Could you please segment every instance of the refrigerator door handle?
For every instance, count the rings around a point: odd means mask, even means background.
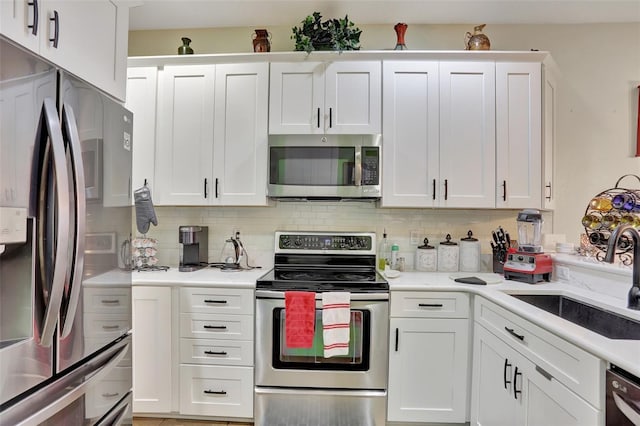
[[[47,193],[48,159],[52,157],[57,198],[56,207],[56,227],[54,268],[49,297],[44,315],[40,343],[43,347],[48,347],[52,344],[64,291],[68,260],[69,234],[70,221],[68,213],[69,199],[68,177],[65,151],[61,128],[54,99],[45,98],[39,127],[40,143],[44,150],[40,179],[39,208],[39,231],[40,261],[41,275],[45,276],[44,253],[44,220],[47,208]],[[46,142],[48,136],[50,143]]]
[[[65,104],[62,113],[62,131],[64,140],[67,141],[72,165],[73,186],[74,198],[75,222],[72,272],[70,282],[70,293],[66,312],[61,312],[61,338],[67,337],[72,329],[80,295],[84,266],[84,260],[86,228],[86,218],[85,213],[86,207],[85,180],[82,159],[82,154],[75,116],[72,108]]]

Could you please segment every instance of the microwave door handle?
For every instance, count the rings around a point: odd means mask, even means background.
[[[54,268],[50,291],[44,314],[40,343],[43,347],[48,347],[52,344],[64,291],[68,260],[69,234],[69,194],[66,156],[60,123],[54,100],[50,98],[45,98],[39,127],[40,141],[40,147],[44,150],[40,167],[41,175],[39,201],[39,246],[44,248],[44,220],[46,216],[48,163],[51,158],[55,172],[55,187],[57,196],[56,209],[56,228]],[[44,252],[40,251],[40,269],[45,268],[44,261]]]
[[[362,180],[362,147],[358,145],[355,149],[355,164],[354,169],[355,167],[354,174],[355,186],[361,186]]]
[[[75,200],[74,208],[75,212],[75,220],[73,260],[73,269],[70,282],[71,289],[66,313],[62,316],[63,320],[61,326],[61,336],[65,337],[69,335],[72,329],[80,295],[84,266],[84,259],[86,228],[86,207],[85,180],[83,167],[81,146],[77,128],[77,124],[73,110],[70,106],[64,105],[62,113],[63,137],[67,141],[72,164],[72,170]]]

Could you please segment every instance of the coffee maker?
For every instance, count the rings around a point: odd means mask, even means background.
[[[202,268],[208,266],[208,226],[179,226],[179,244],[180,242],[179,253],[180,260],[179,267],[179,271],[184,272],[194,271]]]
[[[539,210],[531,209],[526,209],[518,213],[517,221],[518,233],[518,251],[507,253],[507,260],[504,265],[504,274],[505,278],[532,284],[542,281],[550,281],[552,269],[552,260],[550,255],[543,253],[542,244],[542,229],[543,219]]]

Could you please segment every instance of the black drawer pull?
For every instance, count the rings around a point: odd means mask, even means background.
[[[117,393],[104,393],[103,392],[102,397],[107,398],[111,398],[119,396],[119,393],[115,392]]]
[[[419,303],[418,306],[421,307],[443,307],[443,304],[434,303],[434,304]]]
[[[227,328],[227,326],[221,325],[204,325],[204,328],[207,329],[224,330],[228,329]]]
[[[119,325],[103,325],[102,328],[104,330],[116,330],[120,328]]]
[[[535,370],[548,380],[551,381],[553,378],[553,376],[545,370],[540,367],[536,365]]]
[[[396,328],[395,333],[395,350],[397,353],[399,346],[399,330],[400,329]]]
[[[215,355],[226,356],[227,354],[227,352],[225,351],[211,351],[207,350],[203,352],[207,355]]]
[[[221,395],[225,395],[228,393],[224,390],[220,391],[204,390],[205,395],[206,394]]]
[[[504,388],[507,389],[507,386],[510,382],[508,378],[507,377],[507,367],[511,367],[513,365],[509,363],[508,364],[508,359],[505,358],[504,368],[503,372],[504,384]]]
[[[229,303],[225,300],[215,300],[208,299],[204,300],[204,303],[219,304],[225,304]]]
[[[110,299],[108,300],[101,300],[101,303],[104,304],[111,305],[115,304],[119,304],[119,300],[115,299]]]
[[[509,328],[505,326],[505,330],[518,339],[522,341],[524,341],[525,336],[523,335],[518,334],[511,328]]]

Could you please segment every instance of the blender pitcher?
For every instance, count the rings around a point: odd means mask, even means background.
[[[525,209],[518,213],[517,220],[518,244],[520,252],[537,253],[542,253],[542,229],[543,219],[539,210],[533,209]]]

